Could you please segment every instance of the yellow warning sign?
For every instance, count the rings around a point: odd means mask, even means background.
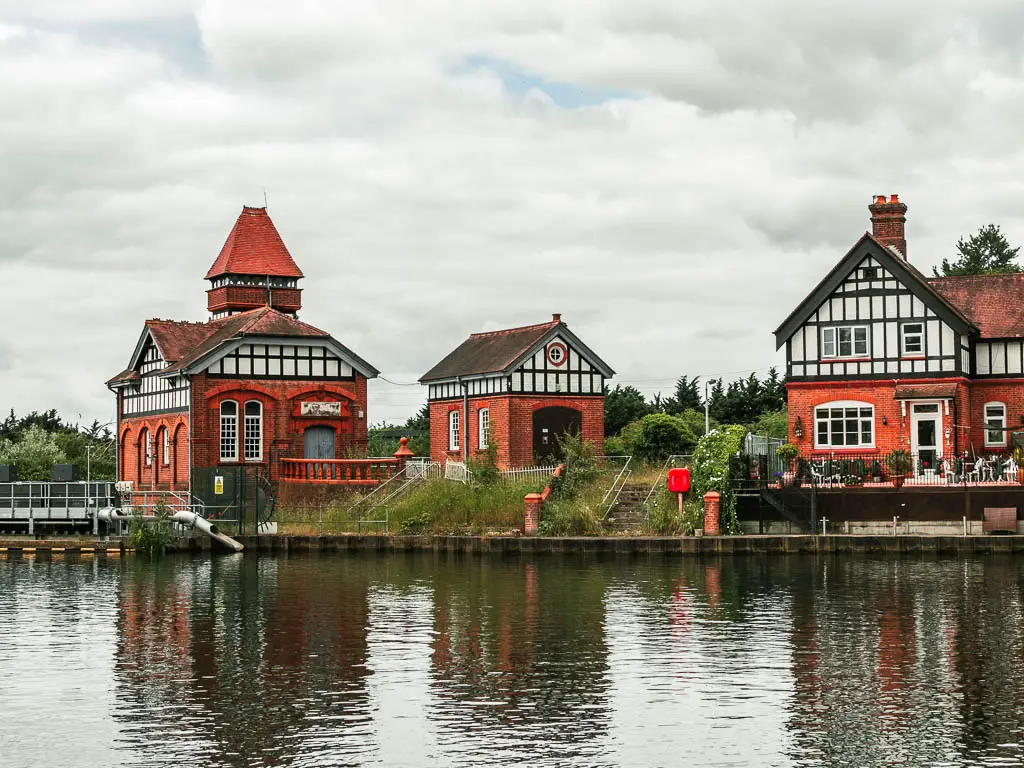
[[[223,476],[215,476],[214,483],[214,491],[215,495],[222,495],[224,492],[224,480]]]

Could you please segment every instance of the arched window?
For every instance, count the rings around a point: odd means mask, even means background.
[[[249,461],[262,461],[262,404],[258,401],[247,401],[244,407],[244,460]]]
[[[460,446],[459,438],[460,436],[460,411],[454,410],[449,413],[449,451],[458,451]]]
[[[238,457],[237,445],[238,431],[238,404],[234,401],[223,401],[220,407],[220,461],[237,461]]]
[[[162,430],[162,464],[166,466],[170,466],[170,442],[169,431],[165,426]]]
[[[874,448],[874,407],[869,403],[854,401],[838,401],[815,405],[815,448]]]
[[[984,442],[986,447],[1001,447],[1007,445],[1006,418],[1006,407],[1004,403],[998,402],[989,402],[984,404],[984,415],[985,435]]]
[[[489,408],[483,408],[478,411],[478,448],[483,449],[488,448],[489,442]]]
[[[144,438],[143,446],[144,456],[144,462],[146,466],[151,466],[153,459],[153,450],[151,432],[147,429],[143,430]]]

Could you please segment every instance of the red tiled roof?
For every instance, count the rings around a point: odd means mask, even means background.
[[[561,323],[560,319],[541,324],[483,333],[473,334],[429,371],[421,377],[420,381],[438,380],[459,376],[498,372],[504,370]]]
[[[928,282],[945,300],[967,316],[980,331],[983,338],[1024,337],[1024,274],[987,275],[929,278]]]
[[[216,260],[209,270],[205,279],[209,279],[226,274],[272,276],[302,278],[303,274],[292,258],[265,208],[244,206]]]
[[[957,385],[953,383],[946,383],[942,384],[898,384],[895,389],[894,399],[899,400],[924,399],[948,399],[955,396]]]

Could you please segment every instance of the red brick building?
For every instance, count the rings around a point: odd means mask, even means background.
[[[1006,453],[1012,431],[1024,428],[1024,274],[934,278],[925,276],[908,261],[905,228],[907,207],[894,196],[878,196],[869,207],[873,231],[864,235],[775,332],[777,346],[786,348],[790,441],[799,446],[802,455],[884,454],[898,447],[912,452],[916,472],[939,468],[945,456]]]
[[[576,433],[602,450],[604,435],[604,385],[615,372],[568,329],[557,313],[548,323],[472,335],[419,380],[428,387],[431,459],[443,463],[449,459],[466,460],[482,455],[492,441],[496,448],[500,468],[531,466],[537,461],[555,459],[559,454],[557,436],[567,432]]]
[[[379,372],[324,331],[296,319],[301,306],[300,272],[265,209],[244,207],[209,273],[208,307],[212,318],[207,322],[147,320],[126,369],[107,383],[117,397],[118,479],[133,482],[137,490],[188,490],[194,469],[236,466],[260,467],[275,481],[283,458],[331,458],[365,451],[367,436],[367,381]]]

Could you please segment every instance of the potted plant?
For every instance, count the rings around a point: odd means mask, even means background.
[[[889,469],[893,484],[896,488],[900,488],[904,483],[907,475],[911,468],[911,455],[906,449],[893,449],[886,457],[886,463]]]
[[[794,461],[799,454],[799,447],[791,443],[786,443],[776,448],[776,454],[783,463],[785,471],[787,476],[792,477],[792,472]]]
[[[1012,453],[1013,459],[1017,466],[1017,481],[1019,484],[1024,485],[1024,447],[1016,447]]]

